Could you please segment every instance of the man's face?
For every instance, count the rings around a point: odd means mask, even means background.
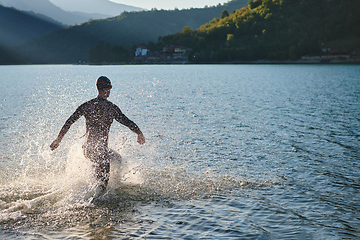
[[[110,95],[111,88],[105,88],[107,89],[103,89],[104,93],[104,97],[108,98]]]

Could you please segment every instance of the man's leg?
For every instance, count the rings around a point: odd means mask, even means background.
[[[102,159],[101,160],[101,161],[95,163],[95,171],[96,177],[97,179],[104,188],[105,189],[107,187],[110,175],[110,164],[108,160]]]
[[[97,189],[96,196],[99,196],[104,193],[108,184],[109,179],[110,175],[110,161],[108,151],[92,151],[94,150],[90,148],[86,148],[85,147],[84,152],[85,157],[89,159],[94,165],[95,175],[97,179],[99,182],[99,186]]]

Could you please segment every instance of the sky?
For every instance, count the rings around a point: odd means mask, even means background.
[[[203,8],[205,5],[210,6],[218,5],[220,3],[222,4],[228,2],[228,0],[174,0],[150,0],[152,1],[146,0],[110,0],[110,1],[128,5],[144,8],[149,10],[153,8],[168,10],[171,9],[171,10],[177,8],[181,10],[182,9],[187,9],[192,7],[195,8]]]

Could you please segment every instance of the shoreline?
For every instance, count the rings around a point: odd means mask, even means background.
[[[100,66],[105,65],[103,66],[110,65],[196,65],[200,64],[205,65],[212,65],[216,64],[221,65],[231,64],[233,65],[240,64],[238,65],[245,64],[261,64],[268,65],[285,64],[283,65],[290,64],[306,64],[323,65],[327,65],[346,64],[355,65],[360,64],[360,58],[354,58],[345,60],[339,59],[332,59],[328,61],[324,62],[317,60],[264,60],[246,61],[236,60],[238,61],[216,62],[218,61],[208,62],[191,62],[187,60],[178,60],[156,61],[142,61],[120,62],[114,62],[92,63],[88,62],[70,63],[33,63],[11,64],[0,64],[0,66],[27,65],[87,65]]]
[[[232,64],[236,65],[237,64],[241,65],[242,64],[264,64],[268,65],[275,64],[317,64],[324,65],[347,64],[360,64],[360,59],[352,59],[350,60],[334,60],[325,62],[308,60],[267,60],[245,61],[239,61],[217,62],[216,61],[210,62],[199,62],[179,61],[155,61],[157,62],[140,61],[125,63],[126,62],[108,63],[84,63],[79,65],[195,65],[199,64],[208,65],[212,65],[217,64],[221,65]]]

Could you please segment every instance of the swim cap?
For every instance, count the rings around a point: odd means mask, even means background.
[[[100,77],[99,77],[96,83],[97,89],[100,90],[109,88],[111,89],[112,87],[111,82],[107,77],[103,76],[102,76]]]

